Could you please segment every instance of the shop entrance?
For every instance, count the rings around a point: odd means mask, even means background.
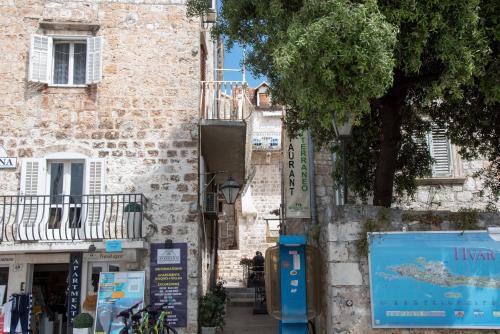
[[[68,264],[35,264],[33,270],[32,290],[33,296],[33,311],[32,326],[33,334],[66,334],[67,330],[67,299],[68,277]]]

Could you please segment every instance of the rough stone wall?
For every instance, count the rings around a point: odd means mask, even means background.
[[[240,286],[244,285],[243,278],[243,267],[239,265],[241,257],[253,258],[257,250],[264,253],[267,248],[275,244],[266,239],[267,227],[266,218],[279,218],[269,212],[280,208],[281,200],[281,152],[277,151],[273,152],[269,151],[254,151],[252,155],[252,165],[255,169],[255,175],[242,201],[248,204],[249,207],[244,206],[241,211],[237,210],[237,221],[236,228],[238,229],[237,238],[237,249],[230,250],[229,248],[218,250],[218,272],[219,278],[225,280],[229,286]],[[227,219],[229,223],[235,219]],[[222,228],[227,226],[224,224]],[[222,231],[219,235],[223,235]]]
[[[188,243],[188,292],[188,326],[183,333],[195,333],[197,329],[198,266],[199,248],[198,244],[199,222],[197,199],[199,68],[199,23],[186,18],[185,5],[178,5],[179,1],[64,1],[32,0],[28,1],[2,1],[0,5],[0,47],[2,54],[0,61],[0,145],[5,146],[9,155],[21,159],[27,157],[42,157],[53,152],[78,152],[90,157],[105,158],[107,166],[106,193],[144,193],[148,200],[147,219],[158,227],[158,233],[152,237],[152,241],[162,242],[167,238]],[[27,81],[30,35],[36,33],[41,20],[89,22],[101,25],[96,35],[104,36],[103,81],[94,87],[80,88],[32,87]],[[0,194],[18,194],[20,166],[16,171],[0,171]],[[143,266],[149,261],[146,256]]]
[[[428,210],[446,210],[457,211],[462,208],[472,208],[480,210],[486,210],[489,203],[491,207],[500,208],[500,202],[491,202],[489,195],[489,190],[484,188],[484,183],[482,179],[474,176],[474,174],[487,166],[487,161],[481,160],[473,160],[469,161],[460,159],[455,152],[454,167],[454,177],[449,179],[432,179],[422,180],[414,197],[405,199],[395,205],[405,209]]]
[[[368,206],[352,206],[348,205],[336,207],[333,213],[334,219],[322,222],[320,243],[325,265],[324,272],[325,289],[324,312],[322,320],[322,333],[370,333],[405,334],[484,333],[498,333],[498,331],[490,330],[459,330],[445,329],[441,330],[421,329],[382,329],[372,330],[371,325],[371,312],[368,262],[366,256],[359,256],[355,247],[355,241],[361,238],[362,224],[368,219],[378,219],[380,207]],[[430,225],[412,221],[408,222],[403,221],[402,210],[391,210],[389,215],[390,225],[387,230],[401,231],[404,225],[410,230],[427,230]],[[479,228],[494,225],[500,226],[500,215],[484,213],[479,215],[478,220]],[[434,226],[434,230],[455,230],[453,223],[445,220],[439,225]],[[349,300],[353,302],[351,307],[345,302]],[[444,211],[439,214],[446,218]]]

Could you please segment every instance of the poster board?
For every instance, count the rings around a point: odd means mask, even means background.
[[[369,259],[372,314],[372,328],[443,328],[496,329],[500,328],[500,242],[493,239],[487,231],[462,232],[424,232],[370,233],[368,237],[370,250]]]
[[[119,334],[124,325],[121,319],[116,317],[120,312],[131,307],[137,303],[141,303],[140,308],[144,302],[145,272],[141,271],[136,271],[132,272],[104,272],[100,273],[97,301],[95,323],[95,334]]]
[[[150,297],[151,303],[158,306],[168,302],[168,310],[166,318],[168,323],[175,328],[187,327],[187,295],[188,291],[187,272],[187,243],[174,243],[167,248],[164,243],[151,244],[150,270],[151,268],[150,281]]]

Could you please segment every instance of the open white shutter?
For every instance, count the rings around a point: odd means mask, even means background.
[[[86,221],[86,225],[90,227],[101,223],[104,219],[103,215],[105,211],[106,197],[103,195],[105,190],[105,159],[88,159],[86,162],[85,175],[86,173],[86,189],[85,194],[86,200],[84,201],[87,205],[86,212],[87,212]],[[89,233],[93,236],[97,233],[101,233],[100,229],[91,229]]]
[[[52,38],[47,36],[41,35],[32,35],[31,38],[30,54],[29,69],[29,81],[35,82],[46,83],[50,83],[51,72]]]
[[[101,35],[97,37],[91,37],[87,38],[87,47],[86,68],[87,72],[86,79],[87,84],[94,84],[100,82],[102,79],[102,56],[104,43],[104,39]]]
[[[20,202],[21,204],[18,213],[18,220],[23,224],[20,226],[32,226],[36,223],[40,223],[45,208],[45,204],[48,204],[48,198],[39,195],[45,195],[46,167],[46,160],[42,158],[38,159],[33,159],[22,159],[20,193],[21,197]],[[22,234],[21,237],[25,237]]]
[[[429,144],[431,152],[431,155],[435,161],[432,168],[433,176],[452,176],[451,150],[450,141],[446,136],[446,132],[444,129],[433,126],[430,134],[429,135]]]

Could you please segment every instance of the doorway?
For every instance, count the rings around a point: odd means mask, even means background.
[[[67,300],[68,278],[68,264],[35,264],[33,270],[32,290],[33,296],[33,309],[32,326],[33,334],[66,334],[67,330]]]

